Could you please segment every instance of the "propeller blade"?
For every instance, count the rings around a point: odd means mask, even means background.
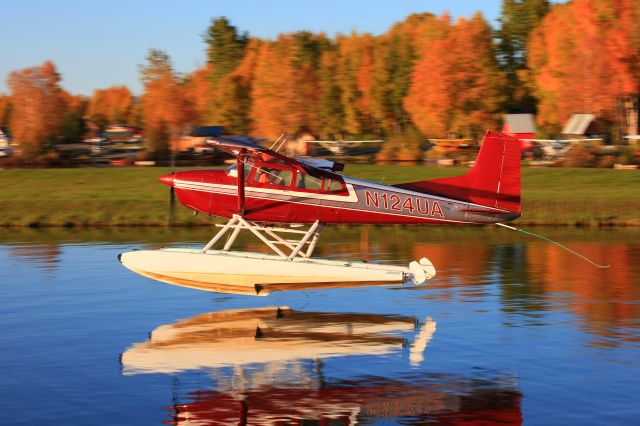
[[[173,147],[170,154],[170,166],[172,182],[171,183],[169,198],[169,225],[172,226],[175,224],[175,189],[173,185],[173,179],[175,176],[175,167],[176,151]]]
[[[168,224],[173,225],[175,221],[175,212],[176,198],[175,193],[174,182],[175,172],[173,171],[170,173],[159,177],[159,180],[166,185],[170,186],[169,191],[169,219]]]
[[[176,204],[175,199],[176,201],[175,193],[175,189],[172,185],[169,190],[169,225],[173,225],[175,222],[175,210]]]

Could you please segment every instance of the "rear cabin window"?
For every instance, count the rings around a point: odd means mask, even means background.
[[[340,191],[343,189],[343,185],[341,181],[334,179],[326,178],[324,184],[324,189],[327,191]]]
[[[296,178],[296,188],[316,191],[322,189],[322,178],[298,171]]]
[[[337,179],[332,179],[328,177],[324,177],[313,175],[303,171],[297,171],[295,186],[297,189],[311,191],[317,191],[338,192],[343,191],[345,187],[343,183]]]

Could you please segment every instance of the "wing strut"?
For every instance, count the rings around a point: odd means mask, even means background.
[[[238,204],[238,215],[243,216],[245,212],[245,173],[244,162],[246,155],[247,150],[245,148],[241,149],[236,158],[237,166],[237,172]]]

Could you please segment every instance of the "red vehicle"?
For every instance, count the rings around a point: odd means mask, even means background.
[[[164,282],[216,291],[232,291],[239,288],[260,294],[291,287],[295,283],[310,286],[339,282],[411,281],[421,283],[435,275],[434,266],[425,258],[411,263],[408,268],[349,262],[310,259],[324,224],[479,224],[509,221],[520,216],[520,143],[518,139],[496,132],[487,131],[474,167],[462,176],[406,183],[391,186],[348,177],[338,173],[344,167],[340,163],[310,158],[292,158],[256,144],[246,138],[220,136],[221,127],[210,127],[200,131],[200,135],[211,136],[209,144],[236,156],[236,163],[225,170],[194,170],[173,172],[160,178],[183,205],[197,212],[231,219],[202,250],[171,249],[125,253],[119,257],[123,264],[138,273]],[[270,258],[260,254],[230,251],[240,230],[250,230],[276,253]],[[308,230],[277,227],[271,224],[311,224]],[[221,250],[210,251],[224,236],[228,237]],[[282,233],[293,233],[299,235],[299,240],[283,237]]]
[[[252,221],[276,223],[324,223],[363,224],[456,223],[491,223],[511,220],[520,216],[520,143],[517,139],[495,132],[487,132],[474,167],[464,176],[407,183],[390,186],[348,177],[335,172],[342,170],[342,164],[314,159],[289,157],[255,144],[222,137],[211,140],[211,144],[236,156],[237,163],[225,170],[199,170],[181,171],[160,177],[161,181],[173,187],[180,202],[195,211],[210,215],[231,218],[235,214]]]

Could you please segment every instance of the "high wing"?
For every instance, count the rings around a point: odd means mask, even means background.
[[[351,149],[359,147],[365,144],[379,144],[384,142],[384,140],[337,140],[333,141],[327,140],[309,140],[304,142],[308,143],[317,144],[321,147],[328,150],[334,154],[339,155],[345,154],[347,149]]]
[[[304,170],[313,174],[313,170],[321,170],[325,172],[343,171],[344,165],[340,163],[324,160],[309,158],[292,158],[257,144],[253,138],[240,136],[217,136],[206,140],[209,144],[236,157],[236,165],[238,205],[237,210],[240,215],[244,214],[246,202],[245,197],[245,178],[249,172],[245,172],[245,166],[253,169],[255,163],[263,164],[283,164],[293,168]],[[262,173],[271,174],[266,168],[261,167]],[[272,178],[278,178],[278,176],[273,175]]]
[[[327,160],[308,157],[290,157],[257,144],[254,138],[237,136],[221,136],[209,139],[206,142],[223,151],[238,157],[242,155],[244,150],[244,155],[260,158],[262,162],[278,162],[287,164],[291,166],[306,169],[312,168],[330,171],[342,171],[344,168],[344,164]]]
[[[381,143],[385,141],[383,140],[307,140],[306,143],[332,144],[345,144],[343,145],[351,144],[374,143]]]

